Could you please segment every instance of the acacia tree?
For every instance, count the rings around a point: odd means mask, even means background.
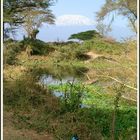
[[[4,26],[7,24],[11,26],[18,27],[20,25],[25,27],[25,24],[32,22],[33,26],[39,27],[43,21],[44,22],[53,23],[54,16],[49,8],[54,2],[54,0],[20,0],[4,0],[3,5],[4,13],[3,17],[4,32],[8,30],[7,26]]]
[[[54,21],[55,17],[52,13],[52,11],[48,8],[53,4],[52,2],[54,1],[50,0],[41,0],[38,4],[36,3],[35,2],[36,6],[37,7],[27,7],[25,11],[24,13],[23,11],[23,14],[25,21],[23,25],[25,30],[26,30],[27,33],[29,38],[35,39],[36,38],[36,34],[40,31],[38,29],[42,24],[43,23],[54,24]],[[36,0],[35,0],[36,2],[38,1]]]
[[[42,23],[54,24],[54,19],[55,19],[54,15],[53,15],[51,10],[47,8],[48,9],[43,10],[45,9],[37,8],[29,8],[31,7],[27,8],[25,12],[23,13],[25,21],[23,25],[24,28],[27,33],[28,37],[34,39],[35,39],[38,32],[39,32],[38,28],[42,25]]]
[[[88,30],[90,31],[81,32],[76,34],[72,34],[68,39],[75,39],[82,40],[83,41],[88,40],[99,37],[103,37],[95,30]]]
[[[106,0],[105,4],[103,6],[99,12],[97,14],[97,20],[99,21],[104,20],[105,17],[114,11],[118,14],[116,15],[121,15],[127,17],[131,26],[133,29],[133,31],[137,32],[136,22],[137,20],[137,0]]]

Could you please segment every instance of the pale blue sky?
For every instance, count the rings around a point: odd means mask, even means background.
[[[77,33],[82,31],[91,30],[95,29],[96,16],[96,12],[100,10],[101,6],[104,4],[105,0],[58,0],[56,4],[55,5],[51,7],[51,9],[56,17],[56,25],[43,25],[40,29],[40,31],[37,37],[37,38],[46,42],[49,41],[55,41],[59,39],[59,40],[66,41],[69,36],[74,33]],[[112,25],[113,31],[109,34],[113,37],[120,40],[120,39],[133,35],[133,34],[127,26],[128,25],[127,20],[126,18],[122,17],[116,17],[114,22]],[[106,21],[108,21],[111,19],[109,18],[108,17]],[[21,35],[19,35],[18,38],[21,38]]]
[[[57,16],[59,16],[65,14],[76,14],[83,15],[93,18],[95,14],[95,12],[99,11],[101,6],[104,4],[105,0],[58,0],[58,1],[55,6],[52,7],[51,9],[52,9],[54,14]]]

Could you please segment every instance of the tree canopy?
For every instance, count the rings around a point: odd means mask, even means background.
[[[88,30],[90,31],[81,32],[76,34],[72,34],[69,38],[70,39],[76,39],[83,40],[83,41],[92,39],[96,37],[101,37],[101,35],[95,30]]]
[[[32,30],[33,33],[33,29],[37,29],[42,23],[42,22],[46,22],[50,24],[53,23],[54,23],[54,18],[55,18],[52,12],[49,8],[54,4],[54,0],[27,0],[29,1],[23,0],[4,0],[3,6],[4,12],[4,24],[7,23],[10,25],[14,25],[15,26],[20,25],[24,25],[24,28],[26,25],[26,29],[29,30],[30,30],[31,32],[31,28],[33,28]],[[28,25],[28,29],[27,29],[27,25]],[[29,29],[29,25],[30,25],[30,29]],[[4,26],[4,30],[6,29]]]
[[[137,13],[137,0],[106,0],[105,4],[103,6],[99,12],[97,12],[97,19],[98,21],[103,20],[106,16],[114,11],[116,11],[117,15],[121,15],[127,17],[131,26],[136,33],[137,29],[136,27]]]
[[[24,12],[21,14],[25,17],[24,19],[25,21],[23,25],[28,35],[28,37],[32,38],[32,36],[34,32],[34,31],[38,30],[38,29],[42,24],[43,23],[54,24],[55,20],[54,22],[55,17],[52,13],[52,11],[48,8],[47,7],[44,11],[44,8],[37,8],[27,7],[25,12]]]

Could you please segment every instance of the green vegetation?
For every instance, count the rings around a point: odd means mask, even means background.
[[[93,30],[90,31],[82,32],[76,34],[72,34],[69,38],[70,39],[76,39],[83,40],[83,41],[92,39],[97,37],[101,37],[101,36],[97,31]]]
[[[14,117],[12,121],[17,129],[25,128],[30,130],[31,129],[36,130],[39,134],[39,132],[43,132],[47,130],[48,132],[53,134],[57,139],[60,138],[65,139],[63,138],[69,139],[73,133],[77,133],[80,138],[83,139],[87,138],[88,139],[101,139],[103,136],[106,140],[110,137],[111,133],[112,116],[113,112],[109,109],[111,104],[108,102],[112,102],[113,106],[113,97],[111,98],[103,96],[97,94],[93,95],[93,93],[89,95],[95,97],[91,98],[95,100],[91,101],[96,104],[89,108],[77,108],[77,101],[75,102],[77,96],[76,92],[72,92],[72,95],[66,97],[61,101],[40,86],[36,84],[34,79],[29,75],[27,75],[27,78],[24,77],[19,80],[9,82],[5,82],[4,95],[5,111],[12,112]],[[128,138],[134,134],[136,127],[136,112],[135,107],[130,107],[129,105],[125,105],[124,108],[118,110],[116,122],[116,137],[120,136],[123,138]],[[79,92],[84,90],[80,86],[76,86],[70,90],[75,90]],[[91,87],[87,87],[88,90],[91,90]],[[121,102],[119,108],[121,108],[122,104]],[[67,128],[67,132],[63,131]],[[99,104],[103,107],[98,107]],[[75,110],[74,106],[76,107]]]
[[[54,0],[41,0],[39,1],[35,0],[29,1],[19,0],[21,1],[15,0],[4,0],[3,4],[4,14],[4,19],[3,23],[4,27],[4,37],[9,37],[9,32],[13,32],[20,26],[24,27],[27,33],[29,38],[35,39],[36,38],[36,34],[39,32],[38,29],[44,22],[49,24],[53,24],[54,23],[54,19],[55,17],[50,9],[50,5],[51,7],[54,3]],[[5,26],[8,25],[10,26]]]
[[[118,13],[128,18],[134,28],[137,19],[136,10],[136,1],[131,2],[128,0],[118,0],[114,1],[110,0],[106,0],[106,2],[97,15],[99,22],[96,29],[100,32],[93,30],[70,35],[69,39],[78,39],[84,42],[77,43],[72,41],[64,42],[58,42],[46,43],[36,38],[36,36],[39,32],[39,27],[44,23],[53,24],[55,18],[52,12],[49,8],[54,4],[54,0],[34,0],[30,1],[4,0],[4,77],[3,81],[4,87],[4,93],[3,97],[4,101],[4,138],[10,140],[34,139],[41,140],[70,140],[73,135],[77,135],[80,140],[135,140],[137,136],[137,80],[137,57],[136,40],[132,39],[131,38],[122,42],[117,42],[116,40],[106,36],[107,32],[111,30],[111,24],[108,26],[103,24],[103,20],[106,15],[113,11],[118,11]],[[11,31],[14,32],[20,24],[27,31],[28,37],[24,37],[24,39],[20,41],[16,41],[8,38]]]
[[[122,43],[117,42],[113,41],[112,43],[112,41],[108,39],[104,39],[103,37],[103,39],[97,38],[98,39],[94,39],[90,41],[87,41],[83,43],[83,48],[86,49],[88,50],[86,51],[93,50],[98,53],[99,53],[103,54],[101,53],[113,54],[111,55],[115,54],[119,54],[124,52],[125,48],[124,44]]]
[[[45,43],[39,40],[26,39],[20,42],[10,41],[5,42],[6,47],[4,55],[5,64],[4,71],[4,108],[5,116],[9,116],[9,112],[11,113],[13,128],[23,131],[23,129],[34,130],[40,135],[45,135],[46,132],[54,138],[52,139],[70,139],[73,134],[77,134],[81,139],[93,140],[92,139],[99,140],[103,138],[107,140],[112,138],[116,139],[135,139],[136,135],[136,102],[130,99],[136,99],[136,92],[132,89],[130,89],[125,86],[121,89],[120,83],[113,83],[114,81],[106,76],[116,77],[120,77],[121,82],[122,82],[133,87],[136,87],[130,83],[135,83],[135,76],[130,74],[136,70],[135,61],[135,41],[121,43],[117,42],[112,42],[103,38],[102,40],[96,38],[90,41],[86,41],[82,44],[73,43],[65,44],[61,43],[57,44]],[[78,83],[72,83],[68,82],[57,85],[46,85],[39,83],[40,78],[44,75],[51,75],[56,79],[62,80],[66,77],[71,76],[79,81]],[[33,52],[30,56],[27,55],[26,48],[26,44],[31,44]],[[100,55],[96,58],[87,57],[89,51]],[[61,97],[57,97],[52,92],[62,92]],[[127,52],[125,52],[125,47],[127,43]],[[92,79],[96,79],[92,84]],[[87,58],[83,60],[83,56]],[[128,66],[128,62],[132,64]],[[126,97],[128,93],[130,97]],[[125,73],[121,72],[125,70]],[[130,77],[127,77],[129,73]],[[38,49],[39,51],[34,51]],[[127,81],[126,83],[125,77]]]

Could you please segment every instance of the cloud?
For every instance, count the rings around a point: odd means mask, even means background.
[[[95,24],[95,22],[87,17],[86,16],[78,15],[63,15],[58,17],[57,16],[55,23],[56,25],[65,26],[78,26],[87,25],[91,25]]]

